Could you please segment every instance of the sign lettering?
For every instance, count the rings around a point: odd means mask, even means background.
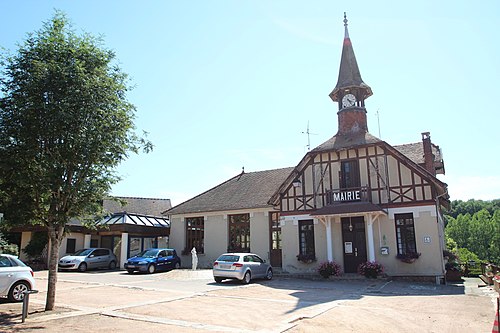
[[[333,192],[332,194],[332,198],[334,202],[351,201],[360,201],[361,199],[361,195],[360,190],[353,190],[351,191],[345,191]]]

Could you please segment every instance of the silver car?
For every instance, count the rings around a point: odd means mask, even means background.
[[[252,279],[261,278],[266,278],[267,280],[271,280],[273,276],[273,272],[272,267],[256,254],[248,253],[224,253],[213,263],[213,274],[215,282],[219,283],[226,279],[235,279],[240,281],[245,284],[248,284]]]
[[[71,255],[65,256],[60,259],[58,265],[58,270],[77,270],[81,272],[84,272],[89,269],[96,269],[100,268],[111,269],[115,269],[117,265],[117,259],[113,252],[109,249],[105,248],[89,248],[80,250]]]
[[[0,254],[0,296],[7,296],[12,302],[19,302],[23,300],[24,296],[24,292],[34,288],[35,283],[33,270],[16,257],[8,254]]]

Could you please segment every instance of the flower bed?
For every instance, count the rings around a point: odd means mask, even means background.
[[[298,261],[300,261],[304,263],[308,263],[308,264],[313,262],[317,260],[315,256],[313,255],[308,255],[300,254],[296,256]]]
[[[408,263],[412,263],[417,260],[420,256],[422,254],[415,252],[406,252],[408,253],[401,254],[397,254],[396,258],[403,262]]]
[[[319,266],[317,270],[320,275],[324,278],[328,278],[331,276],[337,276],[341,275],[341,266],[333,261],[325,261],[327,262],[322,262]]]
[[[377,278],[377,276],[383,273],[384,269],[383,265],[375,261],[371,262],[370,261],[362,263],[358,266],[358,273],[368,278]]]

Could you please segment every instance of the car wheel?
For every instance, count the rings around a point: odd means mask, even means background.
[[[175,265],[175,269],[180,269],[180,264],[178,261]]]
[[[134,270],[128,270],[126,271],[130,274],[133,274],[134,272]]]
[[[109,269],[113,270],[114,269],[116,268],[116,263],[115,261],[111,261],[109,265]]]
[[[247,271],[244,276],[242,281],[240,281],[244,284],[246,284],[250,283],[251,279],[251,275],[250,271]]]
[[[223,280],[223,279],[218,277],[214,277],[215,282],[217,283],[221,283]]]
[[[29,284],[25,282],[21,281],[19,281],[12,286],[8,294],[8,297],[10,301],[17,302],[21,302],[24,298],[24,292],[29,290],[30,288]]]
[[[78,270],[81,272],[85,272],[87,269],[87,264],[84,262],[83,262],[78,266]]]
[[[155,273],[156,269],[155,265],[152,264],[148,266],[148,273],[152,274]]]
[[[271,280],[273,277],[273,272],[271,268],[269,268],[267,272],[266,277],[267,280]]]

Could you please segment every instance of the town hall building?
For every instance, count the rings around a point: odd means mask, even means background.
[[[416,277],[438,282],[445,276],[443,256],[444,244],[444,228],[442,209],[449,205],[447,185],[437,178],[436,174],[444,174],[444,165],[440,148],[432,142],[429,132],[422,133],[420,142],[393,146],[368,132],[366,101],[372,94],[372,89],[362,80],[348,31],[347,19],[344,18],[345,33],[337,83],[329,97],[338,104],[338,131],[333,137],[307,153],[295,167],[255,172],[244,172],[197,196],[166,211],[171,223],[170,245],[183,254],[182,262],[188,265],[191,248],[196,247],[200,266],[209,267],[220,254],[227,252],[255,252],[284,272],[299,274],[315,272],[322,261],[334,261],[340,264],[344,273],[356,273],[359,264],[369,261],[376,261],[384,265],[386,275],[397,277]]]

